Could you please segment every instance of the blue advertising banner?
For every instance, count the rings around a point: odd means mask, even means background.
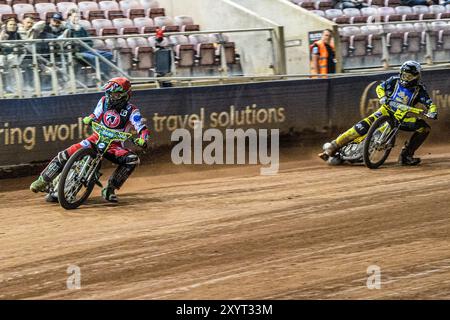
[[[201,121],[204,128],[216,128],[220,129],[233,128],[279,128],[281,134],[291,132],[301,133],[322,132],[332,129],[342,130],[348,127],[378,107],[375,91],[376,84],[389,76],[385,74],[370,76],[355,76],[330,79],[312,79],[275,81],[247,84],[238,84],[214,86],[152,89],[133,92],[131,102],[139,108],[151,132],[151,144],[155,146],[169,144],[171,133],[178,128],[193,128],[194,121]],[[81,119],[92,112],[102,93],[26,99],[8,99],[0,100],[0,166],[47,161],[53,157],[57,152],[81,140],[91,131],[83,125]],[[450,104],[450,70],[425,71],[423,77],[431,96],[440,109],[440,120],[433,125],[441,130],[447,130],[449,122],[446,118]]]

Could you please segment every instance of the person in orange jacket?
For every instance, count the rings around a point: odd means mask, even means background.
[[[322,37],[320,40],[316,41],[310,46],[311,54],[311,74],[315,75],[320,74],[328,74],[336,72],[336,64],[334,44],[333,43],[332,30],[327,29],[322,32]]]

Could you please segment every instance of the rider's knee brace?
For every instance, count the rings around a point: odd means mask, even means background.
[[[114,171],[109,180],[109,185],[116,189],[120,189],[120,188],[132,173],[136,167],[140,162],[139,158],[135,153],[130,153],[127,155],[119,158],[117,161],[119,163],[119,167]]]
[[[336,142],[339,147],[342,147],[346,145],[355,139],[361,136],[361,126],[360,124],[364,121],[360,121],[362,122],[359,122],[354,126],[349,129],[338,137],[337,136]]]
[[[354,127],[355,131],[361,136],[366,135],[369,129],[370,129],[370,125],[367,121],[363,120],[359,121]]]
[[[67,151],[65,150],[60,152],[59,152],[52,160],[43,171],[41,174],[45,181],[50,182],[61,172],[63,168],[69,157]]]

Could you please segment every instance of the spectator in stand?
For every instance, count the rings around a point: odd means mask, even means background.
[[[61,13],[54,13],[49,22],[41,21],[38,22],[33,25],[32,29],[34,33],[32,38],[36,39],[47,39],[56,38],[62,35],[65,29],[65,23]]]
[[[363,8],[368,7],[368,4],[363,1],[365,0],[336,0],[333,7],[336,9],[341,9],[354,8],[359,9]]]
[[[22,38],[23,39],[28,39],[33,35],[31,35],[35,21],[33,17],[31,16],[26,16],[19,25],[19,27],[18,31]]]
[[[71,9],[68,14],[68,20],[66,24],[66,29],[61,37],[64,38],[89,38],[89,35],[85,29],[79,23],[80,19],[80,15],[77,9]],[[89,63],[94,69],[96,65],[95,60],[96,55],[94,53],[83,46],[75,43],[74,48],[77,56]],[[111,68],[104,62],[100,61],[100,68],[107,78],[111,78]],[[96,50],[94,51],[110,61],[112,61],[113,57],[112,53],[108,51]],[[92,48],[93,42],[91,39],[87,39],[82,41]]]
[[[56,38],[62,35],[65,29],[65,24],[62,17],[61,13],[54,13],[49,22],[44,21],[40,21],[34,24],[29,34],[29,39],[49,39]],[[46,54],[50,52],[49,43],[36,43],[37,52],[42,54]]]
[[[1,26],[0,37],[0,41],[15,40],[22,40],[20,35],[18,32],[18,21],[13,17],[6,20],[4,24]],[[0,66],[5,66],[10,64],[16,57],[12,55],[14,44],[7,43],[3,43],[1,49],[0,62]]]
[[[161,45],[164,39],[165,26],[161,27],[158,27],[156,28],[156,32],[155,39],[157,43],[156,46],[156,48],[160,49],[164,49],[163,48]]]
[[[3,25],[2,24],[0,35],[0,40],[20,40],[22,39],[19,33],[18,32],[18,21],[14,17],[7,19]]]
[[[10,74],[6,74],[4,71],[15,65],[16,63],[20,65],[23,57],[18,54],[14,54],[13,51],[14,44],[8,43],[3,43],[1,48],[0,61],[0,68],[3,70],[0,72],[0,76],[4,77],[3,82],[7,84],[6,88],[5,88],[7,92],[14,92],[13,86],[12,88],[11,85],[15,86],[15,79]],[[1,27],[0,36],[0,41],[21,40],[21,36],[18,32],[18,23],[17,19],[12,17],[12,18],[7,19]],[[19,73],[19,78],[22,75]]]

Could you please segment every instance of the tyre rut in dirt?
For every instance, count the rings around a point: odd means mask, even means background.
[[[393,147],[387,147],[384,149],[384,153],[382,157],[378,161],[374,162],[370,159],[373,152],[371,149],[372,141],[376,132],[380,132],[380,128],[387,124],[389,125],[392,131],[394,126],[394,122],[391,117],[387,116],[382,116],[375,121],[370,128],[367,134],[364,144],[363,156],[365,165],[371,169],[376,169],[384,163],[388,157]],[[391,140],[391,145],[393,146],[395,142],[395,135]],[[386,143],[386,139],[383,139],[382,145]],[[384,135],[386,131],[381,131],[381,134]]]
[[[61,174],[59,183],[58,188],[58,196],[59,202],[62,207],[66,209],[74,209],[78,207],[88,198],[94,187],[95,183],[94,179],[87,185],[84,194],[80,198],[80,199],[74,202],[70,202],[66,197],[65,188],[67,179],[71,169],[76,162],[82,160],[84,157],[89,156],[92,158],[95,158],[96,154],[94,150],[90,148],[80,149],[76,153],[72,155],[66,164]],[[74,196],[78,193],[78,190]]]

